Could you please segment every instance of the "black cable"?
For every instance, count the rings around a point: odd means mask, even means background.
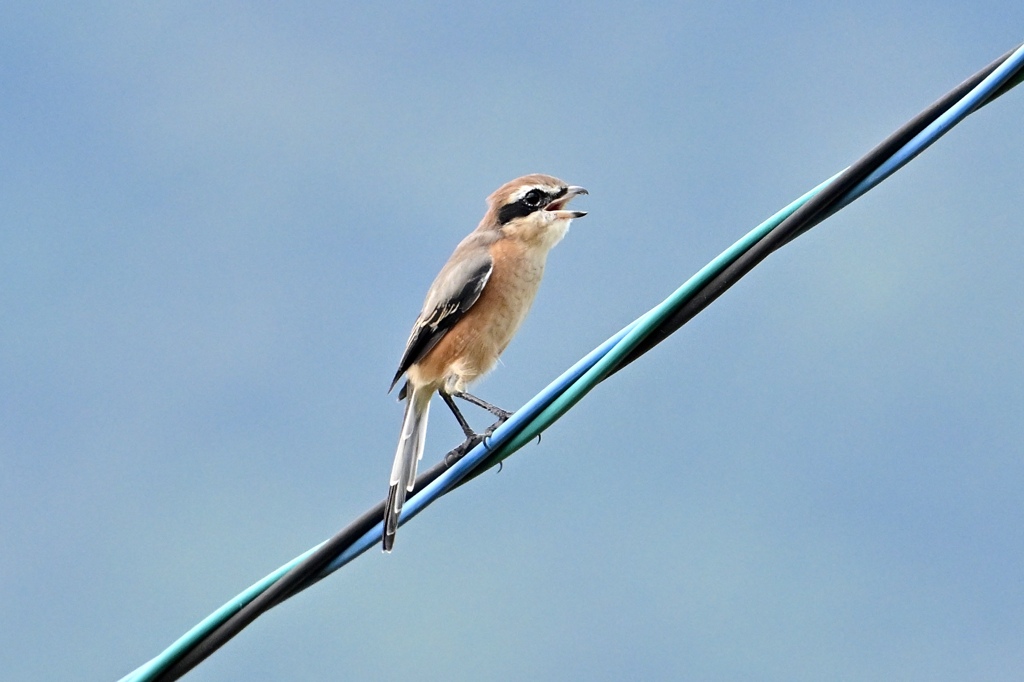
[[[836,212],[838,202],[862,181],[869,176],[904,146],[974,88],[1015,52],[1017,48],[1009,51],[967,79],[900,128],[847,169],[830,184],[767,234],[697,291],[657,328],[651,332],[602,379],[606,379],[631,363],[663,341],[711,304],[770,254],[819,224]],[[463,485],[501,461],[497,454],[482,462],[479,468],[458,483]],[[1020,71],[982,104],[990,102],[1024,80],[1024,71]]]
[[[800,236],[831,215],[832,209],[839,200],[920,132],[934,121],[989,75],[1016,50],[1011,50],[966,80],[899,129],[851,166],[834,181],[777,226],[698,291],[656,329],[650,334],[610,372],[608,377],[624,368],[667,338],[708,306],[774,251]],[[990,101],[1020,82],[1023,72],[1009,81],[985,103]]]
[[[676,312],[646,338],[608,374],[614,374],[653,348],[702,311],[770,254],[814,227],[832,214],[838,201],[902,147],[984,79],[1012,54],[1011,50],[969,78],[902,127],[850,167],[832,183],[777,226],[680,306]],[[153,679],[163,682],[179,679],[234,637],[263,613],[317,582],[325,568],[337,557],[381,520],[385,506],[383,500],[332,537],[311,555],[210,633],[189,652]],[[442,461],[417,478],[413,496],[451,466],[451,462]],[[1024,80],[1024,71],[1011,79],[987,100],[987,104]]]
[[[159,682],[166,682],[179,679],[211,655],[265,612],[317,582],[326,566],[361,537],[384,517],[384,504],[383,500],[330,538],[308,557],[212,631],[190,651],[153,679]],[[418,477],[411,495],[415,494],[438,477],[453,464],[453,460],[443,460]]]

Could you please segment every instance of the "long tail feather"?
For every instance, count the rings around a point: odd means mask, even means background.
[[[388,553],[392,550],[402,508],[407,495],[414,487],[418,462],[422,457],[425,441],[430,401],[433,391],[428,389],[407,387],[406,407],[399,441],[391,474],[389,490],[385,510],[383,541],[383,550]]]

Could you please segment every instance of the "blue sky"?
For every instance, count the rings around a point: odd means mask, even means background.
[[[545,283],[524,328],[477,394],[513,409],[561,371],[661,298],[762,219],[851,162],[925,106],[1022,39],[1024,5],[1008,1],[929,4],[655,4],[426,4],[270,3],[8,3],[0,12],[0,363],[0,667],[8,680],[117,678],[148,659],[240,590],[341,527],[384,496],[402,409],[386,390],[427,286],[458,240],[478,222],[488,192],[524,172],[548,172],[591,190],[577,205],[589,211],[551,255]],[[772,257],[669,341],[603,385],[503,469],[455,492],[402,529],[394,555],[373,552],[259,620],[188,679],[1013,680],[1024,666],[1024,324],[1021,270],[1022,91],[1014,91],[976,114],[878,189]],[[460,439],[457,425],[436,407],[425,457],[431,464]]]

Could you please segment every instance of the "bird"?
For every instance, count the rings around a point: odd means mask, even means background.
[[[453,452],[465,453],[512,415],[466,392],[468,385],[491,370],[526,317],[538,290],[549,251],[565,236],[572,220],[586,216],[586,212],[565,208],[574,197],[589,193],[583,187],[571,185],[551,175],[529,174],[504,184],[487,197],[487,211],[477,227],[458,245],[429,288],[413,327],[388,393],[406,376],[398,397],[405,400],[404,415],[384,511],[383,552],[392,552],[402,507],[415,482],[417,466],[423,454],[430,402],[435,392],[440,394],[466,435],[466,441]],[[459,398],[493,413],[499,420],[481,435],[473,431],[452,398]]]

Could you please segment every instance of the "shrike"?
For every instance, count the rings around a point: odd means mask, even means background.
[[[488,197],[488,209],[478,227],[461,241],[430,287],[391,385],[392,390],[404,374],[407,380],[398,397],[406,399],[404,418],[391,476],[384,521],[383,550],[391,552],[406,494],[413,489],[418,462],[423,454],[430,399],[436,390],[451,410],[468,438],[460,449],[463,453],[490,433],[476,434],[455,405],[454,396],[484,408],[496,415],[502,423],[510,414],[464,392],[469,384],[491,369],[523,321],[537,293],[549,250],[565,236],[571,221],[587,213],[564,208],[572,198],[588,191],[547,175],[533,174],[506,183]]]

